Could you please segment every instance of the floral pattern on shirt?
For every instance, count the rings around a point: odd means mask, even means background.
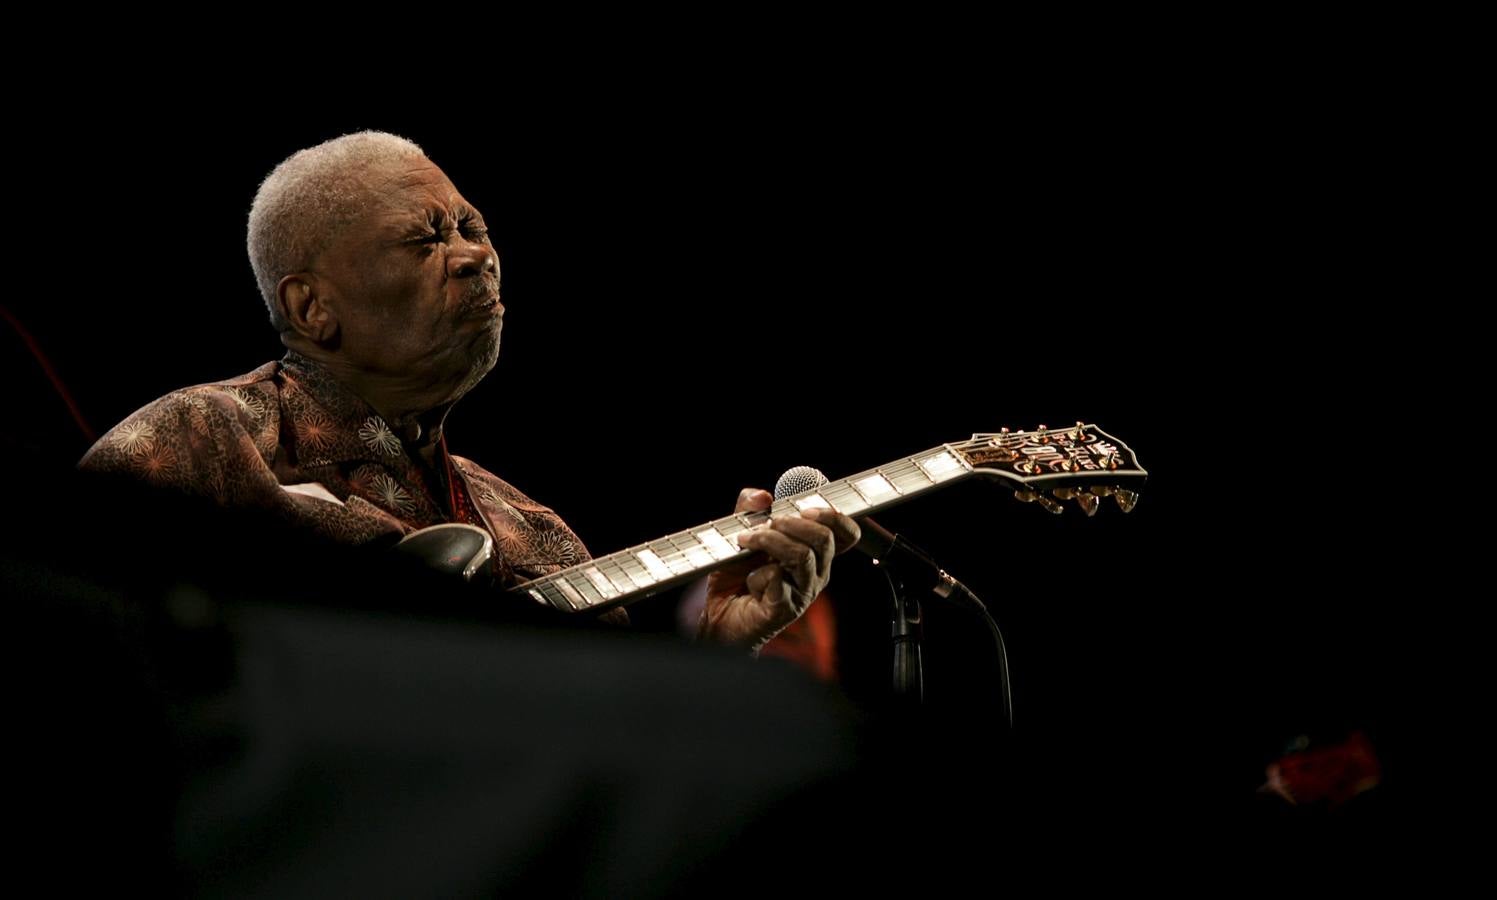
[[[329,370],[293,351],[238,378],[176,390],[137,411],[106,433],[79,462],[84,470],[124,473],[150,483],[209,498],[224,506],[274,509],[295,524],[344,543],[358,544],[384,539],[392,541],[411,531],[464,516],[490,532],[495,541],[495,575],[506,585],[549,574],[591,558],[584,544],[556,514],[470,460],[448,455],[462,493],[455,513],[449,484],[444,486],[367,403],[336,380]],[[283,485],[319,483],[342,504],[283,490]],[[620,609],[611,620],[628,621]]]

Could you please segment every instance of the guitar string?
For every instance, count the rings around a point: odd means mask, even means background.
[[[616,559],[637,558],[639,552],[650,550],[669,570],[672,563],[685,563],[691,567],[689,571],[678,573],[673,571],[666,577],[674,577],[711,568],[726,561],[712,556],[695,534],[705,530],[718,530],[716,526],[721,522],[733,522],[742,525],[737,512],[689,529],[682,530],[635,547],[611,553],[595,559],[591,563],[605,562],[617,567]],[[859,479],[886,474],[898,469],[907,473],[922,470],[917,461],[938,454],[949,447],[956,450],[967,449],[986,443],[987,439],[974,439],[966,441],[943,445],[886,465],[829,482],[813,490],[819,492],[836,485],[846,488]],[[695,542],[694,546],[686,550],[675,547],[671,542],[674,538],[684,538]],[[707,565],[699,566],[691,559],[697,554],[705,554],[712,559]],[[932,479],[929,483],[917,486],[917,492],[945,483]],[[777,503],[814,492],[805,490],[789,498],[780,498]],[[770,510],[755,510],[744,514],[765,513]],[[880,504],[867,504],[864,513]],[[757,526],[749,526],[732,533],[737,534]],[[590,563],[579,563],[576,568],[585,569]],[[668,544],[669,550],[654,546],[662,543]],[[558,572],[545,578],[555,578],[564,573]],[[667,579],[661,578],[651,582],[656,583]],[[902,496],[907,490],[899,492],[896,496]]]
[[[688,529],[676,532],[631,548],[607,554],[537,579],[541,583],[561,579],[567,573],[578,574],[573,570],[584,570],[590,566],[597,568],[612,585],[615,577],[609,572],[615,568],[622,572],[622,580],[631,585],[638,585],[618,560],[631,559],[640,564],[652,579],[649,586],[680,576],[709,570],[729,560],[714,557],[695,534],[709,529],[717,532],[718,522],[734,522],[743,525],[735,513]],[[883,474],[887,471],[908,466],[920,471],[918,460],[927,458],[948,449],[959,451],[973,449],[991,443],[992,438],[1004,436],[994,432],[989,436],[943,445],[880,467],[832,481],[815,489],[820,492],[833,485],[847,487],[859,479]],[[653,552],[669,572],[665,577],[656,578],[653,572],[638,560],[638,554],[646,550]],[[675,547],[672,541],[677,538],[684,538],[695,542],[694,546],[686,550]],[[699,565],[692,558],[703,553],[711,559],[704,565]],[[686,572],[674,572],[672,563],[689,565]],[[1010,440],[1032,436],[1032,432],[1007,435]],[[918,486],[919,492],[945,482],[933,481],[929,484]],[[579,575],[580,583],[593,583],[584,575]],[[654,545],[666,543],[671,549],[665,550]],[[1056,435],[1063,435],[1070,429],[1056,430]],[[870,510],[879,504],[868,504]],[[768,512],[767,509],[750,512]],[[749,530],[744,528],[732,534]]]
[[[689,529],[677,532],[636,547],[611,553],[546,576],[537,581],[558,580],[575,569],[585,569],[590,565],[597,568],[611,584],[615,580],[605,569],[617,568],[623,572],[625,581],[632,585],[637,585],[618,561],[631,558],[638,562],[638,553],[649,549],[664,565],[669,574],[662,578],[656,578],[647,565],[643,567],[653,580],[646,587],[683,575],[709,570],[726,561],[718,559],[705,549],[705,545],[695,535],[702,530],[716,530],[718,522],[734,522],[741,524],[736,513]],[[845,487],[858,479],[883,474],[887,471],[908,466],[918,467],[918,460],[937,454],[943,449],[964,450],[990,443],[990,436],[941,446],[887,465],[830,482],[815,489],[820,492],[830,485],[841,483]],[[682,538],[696,542],[689,550],[683,550],[670,543],[674,538]],[[698,554],[705,554],[711,559],[704,565],[699,565],[692,558]],[[690,567],[684,572],[672,571],[672,563],[680,564],[684,562]],[[931,484],[918,486],[920,491],[944,482],[931,481]],[[665,542],[671,549],[665,550],[653,545]],[[1031,433],[1022,433],[1012,437],[1024,437]],[[580,576],[587,584],[592,582],[585,576]],[[750,529],[745,528],[732,533],[736,534]],[[619,593],[628,593],[635,589],[644,589],[637,586],[629,591]],[[870,504],[870,510],[879,504]],[[768,510],[752,511],[762,513]]]
[[[540,584],[568,581],[567,575],[577,576],[577,584],[588,584],[597,589],[591,578],[579,573],[590,566],[597,569],[602,576],[616,591],[615,596],[628,595],[674,578],[707,572],[729,561],[713,556],[695,535],[702,530],[716,530],[718,522],[734,522],[742,524],[734,514],[691,529],[680,531],[640,546],[608,554],[549,575],[537,580]],[[667,571],[665,576],[657,578],[651,568],[640,561],[637,555],[644,550],[652,551]],[[630,560],[638,564],[651,579],[644,585],[638,585],[620,560]],[[693,546],[686,550],[675,547],[672,541],[677,538],[693,541]],[[925,457],[928,453],[880,468],[887,470]],[[845,482],[880,473],[879,469],[838,480]],[[674,571],[674,565],[685,563],[688,568],[682,572]],[[704,564],[699,564],[695,558],[701,555],[709,557]],[[962,442],[969,446],[988,442],[984,440]],[[667,543],[670,549],[653,546],[660,543]],[[920,489],[937,486],[940,482],[933,482]],[[617,587],[619,582],[630,586],[622,590]],[[870,510],[879,504],[870,504]],[[615,569],[622,577],[614,575]],[[749,530],[744,528],[732,533]],[[605,597],[604,602],[614,598]]]

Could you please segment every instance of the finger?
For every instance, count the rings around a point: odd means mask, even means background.
[[[835,553],[839,554],[855,546],[861,538],[861,529],[857,522],[850,517],[828,509],[814,507],[804,511],[803,515],[830,529],[835,537]]]
[[[745,583],[750,594],[756,597],[763,597],[767,596],[772,600],[778,600],[781,594],[780,590],[783,582],[784,570],[778,565],[771,564],[760,567],[749,573]]]
[[[774,496],[767,491],[762,489],[747,487],[740,492],[735,506],[734,513],[738,513],[768,509],[772,504]]]
[[[830,529],[807,518],[797,517],[788,517],[772,521],[769,527],[810,547],[816,556],[815,570],[823,581],[829,577],[832,560],[835,555],[835,535]]]
[[[817,586],[817,576],[820,565],[817,555],[811,546],[771,527],[740,534],[739,539],[740,545],[767,554],[771,560],[784,567],[791,582],[803,590],[809,590]],[[830,545],[830,532],[826,537]]]

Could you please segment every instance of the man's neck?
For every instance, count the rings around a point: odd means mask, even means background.
[[[429,463],[434,460],[434,449],[441,436],[446,415],[458,398],[450,397],[451,386],[417,382],[408,375],[397,375],[364,368],[335,353],[329,353],[317,347],[293,346],[288,343],[288,348],[323,367],[339,382],[373,408],[397,436]]]

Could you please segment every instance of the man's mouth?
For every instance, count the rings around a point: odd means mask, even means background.
[[[494,313],[499,306],[500,296],[496,294],[467,304],[463,313],[464,317],[490,315]]]

